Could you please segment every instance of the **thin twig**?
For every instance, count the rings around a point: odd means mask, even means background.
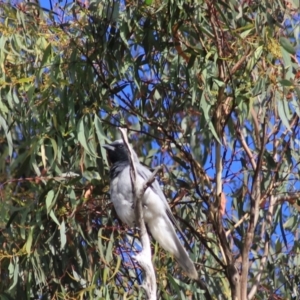
[[[163,166],[161,165],[159,166],[157,166],[154,170],[151,175],[148,179],[144,184],[143,187],[144,192],[146,191],[148,187],[150,187],[153,182],[155,181],[155,177],[157,173],[161,171],[163,168]]]
[[[239,140],[248,157],[250,160],[250,162],[252,166],[253,170],[256,170],[256,163],[252,153],[248,146],[240,129],[239,127],[237,130]]]

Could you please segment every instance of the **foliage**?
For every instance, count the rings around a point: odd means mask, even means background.
[[[154,1],[92,1],[50,2],[1,2],[0,67],[1,180],[0,237],[1,299],[143,299],[140,269],[132,259],[134,252],[139,250],[137,235],[119,222],[109,200],[108,187],[108,165],[102,144],[117,137],[117,125],[130,128],[132,144],[145,164],[154,167],[162,163],[165,167],[160,179],[173,211],[192,246],[191,255],[203,280],[207,284],[211,299],[271,299],[290,299],[299,297],[299,281],[300,247],[299,240],[299,128],[300,106],[299,71],[296,53],[299,41],[298,1],[211,1],[158,0]],[[154,258],[160,299],[210,299],[196,283],[186,278],[172,258],[153,243]]]

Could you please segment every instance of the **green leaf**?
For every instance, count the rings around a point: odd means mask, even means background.
[[[105,144],[107,139],[106,135],[103,129],[102,124],[99,117],[95,114],[94,119],[94,124],[96,129],[96,133],[101,146]],[[100,146],[101,156],[106,162],[108,166],[108,164],[106,156],[106,152],[104,148]]]
[[[97,242],[99,254],[102,259],[105,259],[104,254],[104,248],[102,242],[103,232],[103,228],[100,228],[98,232],[97,238],[98,236]]]
[[[49,214],[49,213],[52,208],[54,204],[53,205],[53,201],[55,194],[53,190],[50,190],[47,195],[46,198],[46,204],[47,214]]]
[[[189,167],[187,163],[183,160],[177,156],[174,156],[173,158],[175,162],[176,162],[180,165],[185,169],[189,169]]]
[[[279,222],[279,228],[280,228],[283,239],[286,249],[288,249],[288,245],[285,232],[284,227],[285,227],[283,223],[283,205],[280,206]]]
[[[34,81],[34,77],[32,75],[31,77],[23,78],[18,79],[18,83],[30,83]]]
[[[286,101],[284,100],[279,100],[277,101],[278,105],[278,113],[283,123],[286,127],[288,130],[292,130],[290,129],[289,120],[287,118],[287,114],[285,110],[285,105],[284,107],[283,101]]]
[[[266,82],[266,78],[262,77],[260,77],[255,83],[254,88],[252,90],[252,95],[253,97],[258,95],[262,93],[262,92],[265,88]]]
[[[49,215],[55,223],[59,226],[60,226],[60,224],[56,216],[55,215],[53,210],[51,210],[49,214]]]
[[[64,248],[66,244],[67,239],[66,236],[66,230],[65,221],[63,220],[60,225],[60,238],[61,244],[60,248],[61,250],[64,249]]]
[[[294,85],[291,81],[284,79],[283,79],[278,82],[283,86],[293,86]]]
[[[92,156],[96,157],[96,155],[94,149],[92,149],[88,139],[89,139],[87,135],[88,127],[87,129],[88,124],[86,123],[87,117],[85,116],[81,118],[77,126],[77,136],[80,143],[88,154]]]
[[[178,296],[180,293],[180,288],[176,281],[172,276],[168,275],[168,279],[172,287]]]
[[[243,40],[244,39],[253,31],[254,27],[252,25],[251,28],[248,29],[248,27],[245,27],[246,30],[241,32],[240,36]]]
[[[257,62],[260,58],[263,52],[263,48],[264,48],[262,44],[261,46],[257,47],[257,48],[254,53],[254,57]]]
[[[106,248],[106,254],[105,258],[106,262],[110,262],[112,260],[113,256],[112,257],[113,249],[113,244],[114,246],[113,239],[113,233],[112,233],[109,240],[108,244]]]
[[[203,110],[205,119],[208,124],[210,130],[214,136],[218,143],[222,144],[219,138],[211,121],[211,118],[209,114],[211,107],[211,106],[205,99],[203,94],[201,98],[200,106],[202,109]]]
[[[19,265],[18,258],[14,258],[13,261],[12,267],[13,266],[10,271],[13,271],[13,282],[9,289],[10,292],[16,285],[17,285],[19,276]]]
[[[287,221],[283,224],[283,228],[290,229],[288,230],[293,230],[296,225],[297,227],[298,216],[292,216],[290,217],[289,217]]]
[[[284,37],[280,37],[279,41],[281,46],[289,53],[293,55],[295,54],[295,49],[293,45],[291,44],[290,40]]]
[[[35,226],[31,226],[28,236],[25,246],[26,251],[29,256],[31,252],[31,248],[33,239],[33,234]]]
[[[1,101],[1,98],[0,100],[0,113],[3,115],[7,114],[9,112],[8,108],[5,104],[5,103]]]
[[[277,167],[277,163],[275,162],[273,157],[269,152],[265,151],[264,152],[264,156],[267,163],[267,169],[269,170],[273,170]]]
[[[1,115],[0,118],[0,124],[3,129],[5,133],[8,146],[9,152],[10,153],[8,153],[11,158],[13,151],[13,142],[11,132],[10,133],[9,128],[5,120]]]

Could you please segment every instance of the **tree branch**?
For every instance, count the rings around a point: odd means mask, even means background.
[[[130,162],[130,172],[133,195],[133,200],[135,211],[136,224],[140,230],[140,235],[141,243],[143,248],[141,252],[135,257],[137,261],[141,267],[144,271],[145,277],[142,286],[146,293],[148,299],[152,300],[156,300],[157,286],[155,273],[151,258],[151,249],[150,240],[146,228],[144,220],[142,203],[142,199],[144,194],[146,190],[151,184],[155,180],[154,175],[158,172],[159,168],[154,172],[149,180],[145,182],[141,188],[137,183],[137,172],[136,167],[134,161],[132,149],[129,145],[127,135],[127,129],[119,127],[122,137],[124,144],[127,148],[129,154]]]
[[[267,231],[265,234],[265,240],[264,251],[263,256],[261,260],[259,269],[258,273],[255,278],[255,282],[250,291],[247,299],[250,300],[254,297],[260,284],[261,277],[266,263],[269,251],[270,235]],[[270,198],[270,201],[266,219],[267,221],[268,226],[268,230],[270,233],[272,226],[272,218],[274,210],[274,205],[276,201],[275,195],[274,197],[273,194]]]
[[[252,153],[248,146],[240,129],[239,127],[237,130],[239,140],[249,159],[253,169],[254,171],[256,168],[256,163]]]
[[[265,117],[262,129],[263,133],[260,152],[258,156],[258,159],[254,173],[251,195],[250,219],[247,232],[245,237],[244,242],[242,253],[242,261],[241,284],[241,299],[247,299],[248,276],[249,266],[249,253],[250,249],[253,239],[254,235],[254,231],[257,223],[259,211],[259,207],[261,195],[260,180],[261,182],[261,171],[263,156],[265,148],[265,144],[266,140],[265,138],[266,134],[266,119]],[[253,156],[249,157],[251,161],[255,161],[254,160]],[[255,162],[252,162],[252,166],[255,166]],[[245,148],[246,153],[247,151],[248,147]]]

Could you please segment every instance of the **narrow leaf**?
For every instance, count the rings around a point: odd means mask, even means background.
[[[281,205],[279,218],[280,228],[281,232],[284,242],[286,249],[288,249],[288,245],[287,240],[285,233],[283,222],[283,205]]]
[[[8,129],[8,126],[5,120],[1,115],[0,118],[0,124],[3,129],[5,133],[8,145],[9,152],[9,156],[11,157],[13,152],[13,142],[11,133]]]
[[[66,243],[66,230],[65,221],[63,220],[60,226],[60,236],[61,244],[60,248],[61,250],[65,247]]]
[[[289,131],[290,130],[292,129],[290,129],[289,120],[287,118],[284,107],[283,102],[284,101],[280,100],[276,103],[278,103],[278,113],[283,123]]]
[[[59,226],[60,226],[60,224],[56,216],[55,215],[53,210],[51,210],[49,215],[55,223]]]
[[[30,254],[31,250],[32,243],[33,239],[33,235],[34,227],[36,226],[31,226],[28,237],[26,243],[25,248],[28,255]]]
[[[50,190],[47,195],[46,198],[46,205],[47,213],[48,215],[50,211],[53,205],[52,206],[52,202],[54,198],[54,191],[52,190]]]
[[[17,285],[19,276],[19,265],[17,259],[14,259],[14,268],[13,279],[13,283],[10,287],[9,290],[11,290]]]
[[[77,127],[78,139],[80,143],[88,154],[92,156],[96,156],[94,152],[91,148],[88,142],[88,139],[86,135],[85,127],[84,116],[79,122]]]
[[[285,50],[291,54],[295,55],[295,49],[293,45],[291,44],[290,40],[284,37],[281,37],[279,40],[280,44]]]

